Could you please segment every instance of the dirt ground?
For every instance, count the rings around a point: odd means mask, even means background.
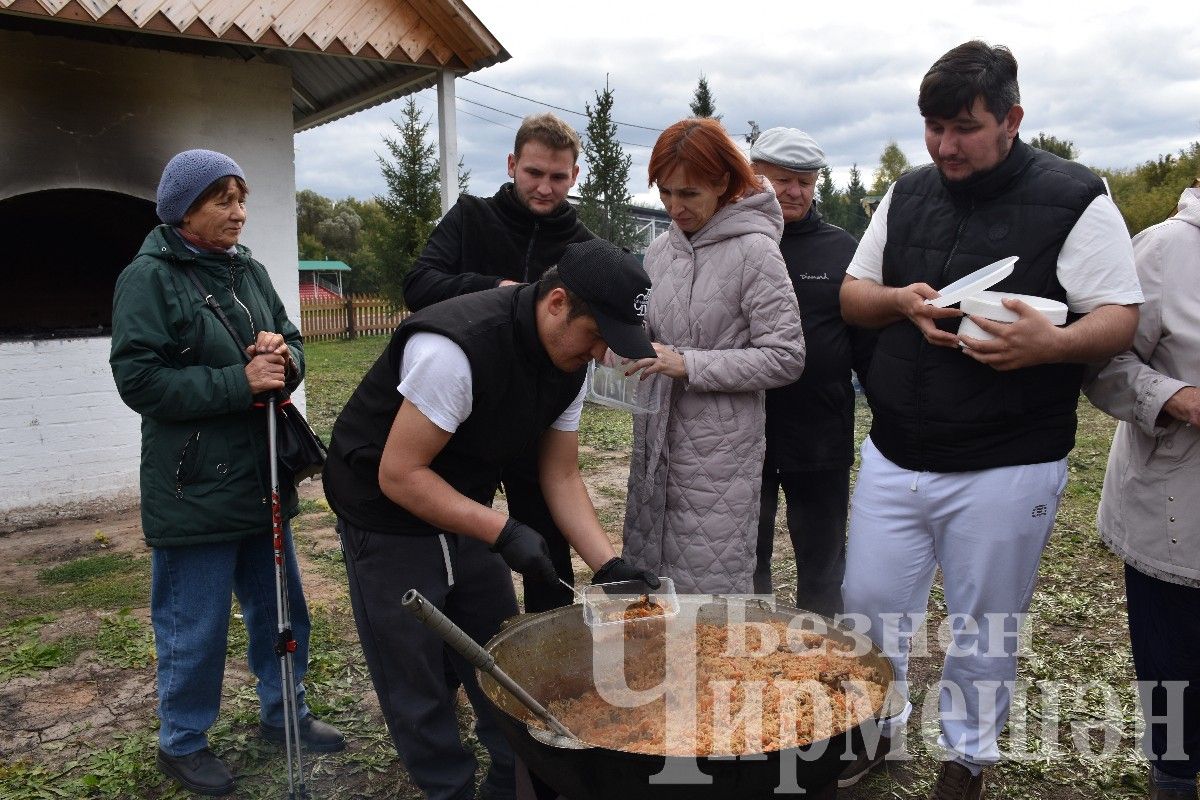
[[[41,775],[101,751],[120,752],[122,736],[144,735],[154,727],[155,697],[153,665],[131,670],[107,666],[87,650],[64,665],[0,683],[0,778],[15,765],[39,769]],[[37,575],[48,568],[103,553],[127,553],[144,560],[150,554],[141,537],[138,509],[132,508],[0,532],[0,626],[25,613],[4,600],[34,592],[68,591],[42,586]],[[315,797],[416,799],[419,795],[407,782],[386,737],[371,687],[361,669],[353,679],[354,706],[340,717],[356,726],[346,753],[307,761]],[[327,558],[338,547],[331,514],[316,501],[296,520],[298,548],[309,606],[329,612],[352,641],[354,634],[343,574]],[[622,454],[584,449],[585,478],[602,524],[615,544],[619,544],[625,501],[627,463]],[[884,779],[869,780],[839,796],[853,800],[882,797],[923,797],[934,770],[927,755],[916,760],[893,763]],[[61,606],[41,631],[43,641],[93,636],[115,611]],[[282,768],[273,755],[259,756],[257,761],[243,762],[237,798],[272,797],[271,783],[261,778],[261,772]],[[148,765],[145,788],[136,792],[92,795],[113,797],[182,797]],[[776,541],[777,589],[783,599],[792,593],[787,566],[792,547],[781,529]],[[926,686],[940,667],[941,651],[936,649],[924,658],[913,658],[910,676],[914,686]],[[1062,799],[1099,796],[1077,792],[1065,777],[1062,787],[1035,788],[1002,796]],[[226,699],[232,687],[252,684],[243,659],[231,658],[227,662]],[[253,750],[255,745],[249,725],[233,726],[234,740]],[[301,497],[311,501],[324,500],[319,480],[302,485]],[[148,598],[130,609],[141,622],[148,623]],[[145,764],[153,764],[153,739],[143,739]],[[577,577],[585,580],[588,569],[577,559]]]
[[[156,700],[153,666],[127,670],[102,665],[94,652],[83,651],[69,664],[0,683],[0,778],[7,764],[50,768],[112,748],[121,736],[148,731],[153,725]],[[151,552],[142,539],[139,510],[134,507],[32,525],[28,522],[0,532],[0,628],[12,617],[29,614],[15,609],[4,599],[57,589],[40,585],[39,572],[83,558],[106,554],[128,554],[144,560]],[[293,520],[298,532],[296,541],[308,606],[330,612],[353,638],[353,624],[344,577],[335,569],[320,569],[314,562],[339,546],[331,515],[321,508]],[[614,543],[619,544],[627,467],[624,460],[609,453],[584,453],[592,459],[587,480],[597,511]],[[42,642],[59,642],[74,636],[93,637],[113,611],[79,607],[54,611],[54,620],[40,627]],[[334,769],[315,769],[314,786],[337,782],[339,797],[416,797],[401,787],[376,796],[360,777],[335,776],[324,779],[320,775]],[[386,737],[370,682],[363,681],[360,694],[365,726]],[[253,681],[241,658],[227,661],[226,697],[231,686],[248,685]],[[324,501],[319,478],[300,486],[301,500]],[[132,616],[149,625],[148,597],[131,607]],[[587,567],[576,556],[576,571],[581,578],[587,574]],[[497,508],[504,510],[504,498],[498,497]],[[149,788],[143,796],[161,796]],[[152,762],[153,750],[145,755]],[[352,738],[349,750],[358,744]]]

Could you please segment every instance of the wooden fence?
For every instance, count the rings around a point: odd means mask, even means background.
[[[406,310],[391,309],[383,298],[372,295],[349,295],[341,299],[301,300],[301,331],[306,340],[352,339],[361,335],[379,335],[390,334],[399,323],[410,313]]]

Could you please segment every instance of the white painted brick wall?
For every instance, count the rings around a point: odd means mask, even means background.
[[[121,403],[108,364],[110,340],[107,336],[75,339],[0,342],[0,513],[35,506],[64,506],[131,495],[137,491],[140,450],[140,417]]]

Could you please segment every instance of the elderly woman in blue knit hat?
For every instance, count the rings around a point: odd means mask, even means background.
[[[266,414],[254,399],[264,393],[295,390],[304,376],[302,342],[264,268],[239,241],[247,218],[246,199],[249,191],[242,169],[229,156],[209,150],[190,150],[177,154],[165,167],[157,192],[157,213],[164,224],[152,229],[133,262],[121,272],[115,289],[110,364],[121,398],[142,417],[140,484],[143,533],[152,550],[151,614],[156,644],[160,728],[157,766],[191,792],[225,795],[235,788],[231,771],[208,747],[207,731],[219,713],[231,595],[237,595],[247,633],[249,666],[257,678],[261,737],[284,742],[284,715],[279,664],[274,648],[277,627]],[[285,545],[301,743],[313,751],[342,750],[345,740],[338,730],[308,714],[302,681],[308,662],[309,622],[289,528],[285,523]],[[298,512],[296,493],[291,484],[280,488],[288,520]],[[203,301],[210,294],[227,317],[232,332]]]

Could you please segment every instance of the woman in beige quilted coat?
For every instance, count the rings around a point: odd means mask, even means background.
[[[628,371],[662,375],[655,382],[660,412],[634,416],[634,440],[624,532],[624,558],[672,579],[681,593],[752,593],[761,470],[764,448],[764,390],[796,381],[804,367],[804,341],[796,298],[778,247],[783,225],[782,213],[770,183],[751,173],[748,162],[717,120],[685,119],[671,126],[658,138],[649,163],[649,184],[656,185],[673,224],[647,248],[644,264],[653,282],[646,318],[658,358],[628,364]]]

